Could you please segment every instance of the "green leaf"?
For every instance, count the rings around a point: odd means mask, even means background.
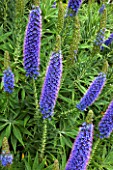
[[[22,136],[20,131],[17,127],[13,125],[13,133],[14,135],[23,146],[24,146],[24,144],[22,140]]]
[[[54,164],[51,165],[46,168],[43,169],[45,170],[53,170],[53,168]]]
[[[16,153],[17,141],[16,137],[12,134],[11,137],[11,143],[13,147],[14,151],[14,153]]]
[[[45,165],[46,159],[45,159],[41,162],[42,163],[38,165],[37,170],[43,170]]]
[[[0,131],[4,129],[5,126],[7,126],[7,123],[3,123],[3,125],[0,125]]]
[[[25,128],[24,127],[23,133],[29,135],[30,136],[34,136],[29,132],[31,131],[29,131]],[[21,127],[21,129],[22,129],[22,128]]]
[[[6,131],[5,130],[1,132],[3,133],[0,134],[0,146],[1,148],[2,144],[3,139],[5,136]]]
[[[65,145],[62,135],[60,137],[60,142],[62,147],[64,148]]]
[[[66,102],[68,103],[72,103],[72,100],[68,98],[63,96],[64,95],[59,94],[59,98],[60,98]]]
[[[29,165],[32,165],[32,159],[29,151],[28,154],[28,161]]]
[[[25,168],[27,169],[24,170],[32,170],[30,165],[25,159],[23,160],[25,164]]]
[[[4,85],[3,80],[1,83],[1,89],[2,89]]]
[[[8,139],[11,133],[11,124],[9,124],[6,128],[6,136]]]
[[[72,138],[75,138],[75,135],[77,135],[78,131],[73,130],[70,132],[66,132],[66,135]]]
[[[0,36],[0,42],[2,42],[9,37],[12,33],[10,32],[8,32]]]
[[[37,151],[35,158],[33,165],[32,170],[36,170],[38,166],[39,162],[38,161],[38,153]]]
[[[21,93],[22,99],[23,102],[25,98],[25,90],[23,88]]]
[[[79,47],[80,49],[91,48],[91,45],[83,44],[79,45]]]
[[[77,83],[75,84],[80,91],[81,92],[84,94],[86,91],[86,90],[79,82],[75,82]]]
[[[108,170],[113,170],[113,165],[107,165],[103,167],[106,168]]]
[[[28,116],[25,117],[24,122],[24,127],[25,127],[27,123],[30,118],[29,114]]]
[[[66,155],[64,155],[66,154],[62,155],[62,165],[60,169],[60,170],[64,170],[65,169],[66,161]]]
[[[62,139],[65,144],[69,147],[72,148],[72,144],[71,140],[67,137],[66,138],[63,136],[62,135]]]

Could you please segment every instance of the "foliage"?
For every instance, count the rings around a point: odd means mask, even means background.
[[[14,155],[14,160],[10,169],[13,170],[21,169],[26,170],[54,170],[54,161],[58,160],[60,170],[64,170],[74,141],[78,133],[79,128],[85,120],[87,114],[90,109],[94,111],[94,135],[92,156],[87,169],[90,170],[113,170],[113,134],[107,139],[102,139],[98,141],[98,124],[113,97],[113,44],[101,53],[100,49],[97,53],[92,54],[92,52],[97,33],[99,29],[100,21],[99,10],[102,4],[93,1],[89,1],[90,3],[83,2],[80,9],[79,8],[78,16],[80,27],[80,33],[79,42],[77,43],[77,53],[72,62],[71,63],[68,57],[70,54],[70,45],[72,41],[73,29],[75,19],[65,20],[63,30],[60,34],[62,38],[62,45],[61,45],[63,56],[63,72],[60,89],[54,111],[54,114],[51,120],[47,120],[46,139],[44,146],[43,158],[40,156],[42,152],[43,137],[42,136],[44,128],[44,123],[38,107],[38,103],[41,93],[42,86],[44,81],[46,68],[51,54],[56,44],[57,27],[58,15],[59,1],[57,1],[56,8],[51,8],[55,0],[40,0],[40,7],[42,11],[42,26],[41,49],[41,54],[40,75],[35,82],[25,76],[25,72],[23,66],[23,44],[25,31],[28,20],[29,11],[33,8],[34,1],[26,0],[1,0],[0,3],[0,76],[1,83],[0,92],[0,148],[2,145],[2,141],[5,135],[8,139],[11,153]],[[84,112],[80,111],[75,107],[82,97],[93,80],[102,70],[105,61],[108,61],[107,81],[100,96],[98,98],[93,105],[92,105]],[[15,83],[14,92],[10,95],[4,92],[3,84],[2,80],[4,68],[4,55],[7,50],[9,52],[10,60],[10,66],[15,76]],[[107,18],[105,36],[106,40],[113,31],[113,19],[112,14],[113,10],[111,5],[105,2],[107,13]],[[64,10],[67,5],[63,2]],[[1,166],[0,168],[4,170],[5,168]]]

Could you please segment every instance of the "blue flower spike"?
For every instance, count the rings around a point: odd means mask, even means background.
[[[110,35],[107,40],[106,40],[102,43],[106,45],[106,46],[110,46],[113,42],[113,33],[111,34]],[[103,46],[100,47],[101,51],[102,51],[106,48]]]
[[[97,34],[96,39],[94,42],[94,45],[100,47],[102,47],[100,46],[104,43],[104,39],[105,31],[107,29],[103,28],[105,29],[100,29]]]
[[[11,154],[10,153],[8,141],[6,137],[3,138],[2,147],[2,154],[0,155],[0,159],[2,166],[7,167],[5,166],[9,167],[13,162],[12,163],[13,159],[13,155]]]
[[[13,92],[14,86],[14,75],[9,66],[3,73],[3,78],[2,78],[4,89],[4,91],[10,94]]]
[[[102,14],[105,8],[106,8],[104,3],[103,5],[102,3],[102,5],[99,10],[99,14]]]
[[[67,11],[66,18],[68,16],[72,17],[77,15],[79,9],[82,3],[82,0],[69,0],[68,3]]]
[[[51,117],[53,114],[53,110],[55,106],[57,97],[58,96],[58,92],[60,87],[61,78],[62,74],[62,58],[61,51],[57,51],[59,52],[53,52],[47,69],[45,78],[44,83],[42,90],[39,104],[40,106],[40,110],[42,114],[44,119],[47,118]]]
[[[87,121],[82,124],[82,126],[79,131],[78,136],[77,136],[73,145],[72,151],[71,152],[67,163],[66,166],[65,170],[86,170],[88,164],[88,160],[89,161],[92,148],[93,135],[93,131],[94,127],[90,119],[89,121],[87,117],[88,123]]]
[[[106,78],[106,74],[101,72],[94,80],[91,84],[86,92],[86,93],[82,98],[78,104],[76,106],[79,110],[83,111],[89,106],[93,104],[96,99],[97,99],[103,88],[105,84]]]
[[[23,52],[24,58],[24,68],[26,71],[26,76],[32,78],[36,79],[39,74],[40,57],[40,53],[41,37],[41,29],[42,31],[41,26],[42,28],[41,23],[41,11],[39,7],[36,7],[36,8],[32,10],[29,16],[29,19],[28,24],[26,30],[24,41],[24,48]]]
[[[99,129],[100,134],[100,138],[108,138],[113,130],[113,101],[111,101],[111,102],[108,107],[108,108],[105,113],[100,122],[98,127]]]

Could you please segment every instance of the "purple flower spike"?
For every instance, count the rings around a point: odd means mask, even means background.
[[[70,16],[71,17],[76,15],[82,3],[82,0],[69,0],[68,5],[67,12],[66,16]]]
[[[111,45],[113,41],[113,32],[108,39],[104,41],[104,44],[107,46]],[[102,46],[99,48],[102,50],[104,50],[104,47]]]
[[[105,8],[105,4],[103,4],[99,10],[99,14],[102,14]]]
[[[113,130],[113,100],[108,107],[108,108],[105,113],[99,124],[100,138],[105,138],[109,137],[111,133]]]
[[[97,34],[96,40],[94,42],[95,46],[101,46],[104,42],[105,29],[101,29]]]
[[[14,75],[10,68],[6,69],[3,73],[4,74],[2,79],[4,86],[4,91],[8,93],[12,93],[14,88]]]
[[[106,75],[104,73],[100,73],[95,79],[89,87],[86,93],[80,101],[80,103],[75,106],[80,110],[83,111],[95,101],[101,92],[102,89],[105,83],[106,79]]]
[[[39,74],[40,55],[40,46],[41,42],[40,44],[41,38],[41,12],[39,7],[36,7],[36,9],[32,10],[29,16],[29,20],[26,30],[24,42],[24,52],[23,50],[24,56],[24,67],[25,69],[27,74],[25,75],[30,77],[33,78],[35,78],[36,79]]]
[[[1,163],[3,167],[4,165],[4,167],[8,165],[12,164],[13,158],[13,157],[9,152],[8,154],[4,153],[6,154],[1,154],[0,157]]]
[[[52,8],[56,8],[56,4],[57,6],[56,2],[57,1],[55,1],[52,6]]]
[[[44,83],[42,90],[42,91],[39,104],[40,106],[40,110],[43,115],[44,120],[46,118],[47,118],[51,117],[53,113],[53,109],[54,109],[58,93],[60,87],[60,83],[62,74],[62,58],[61,51],[57,52],[52,53],[52,56],[51,56],[49,64],[47,70]]]
[[[82,126],[74,143],[73,146],[68,162],[67,162],[65,170],[86,170],[87,166],[89,160],[92,147],[93,133],[93,127],[94,129],[92,122],[91,124],[83,123]]]

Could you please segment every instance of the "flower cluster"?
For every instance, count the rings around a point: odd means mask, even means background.
[[[40,49],[41,33],[41,12],[39,7],[36,7],[36,9],[32,10],[29,17],[29,21],[27,26],[26,31],[24,42],[24,67],[26,71],[26,76],[28,76],[32,78],[32,77],[36,79],[39,74],[40,55]]]
[[[102,14],[105,8],[105,4],[103,4],[99,10],[99,14]]]
[[[107,46],[111,45],[113,41],[113,32],[108,38],[108,39],[104,41],[104,44]],[[102,50],[104,50],[104,47],[102,46],[99,48]]]
[[[0,159],[2,166],[7,166],[11,164],[12,164],[13,158],[13,156],[9,153],[4,152],[6,151],[2,151],[2,154],[0,155]]]
[[[94,129],[92,122],[91,124],[83,123],[81,128],[80,129],[79,133],[73,145],[73,148],[70,155],[68,162],[67,162],[65,170],[86,170],[87,165],[89,160],[92,146],[93,134],[93,127]]]
[[[52,6],[52,8],[56,8],[56,4],[57,6],[56,2],[57,1],[55,1]]]
[[[101,139],[102,138],[109,137],[113,129],[113,100],[110,104],[103,117],[99,124],[99,129]]]
[[[10,154],[9,146],[8,142],[7,137],[5,137],[3,138],[2,147],[2,154],[0,155],[0,159],[2,166],[8,166],[12,164],[13,158],[12,154]]]
[[[106,79],[106,75],[104,73],[100,73],[95,79],[89,87],[86,93],[80,101],[80,103],[75,106],[80,110],[83,111],[95,101],[101,92],[102,89],[105,83]]]
[[[6,69],[3,73],[3,77],[2,79],[4,86],[4,91],[8,93],[12,93],[14,88],[14,75],[10,68]]]
[[[104,41],[105,29],[103,29],[99,30],[99,32],[97,34],[96,40],[94,41],[94,45],[97,46],[101,46],[102,45]]]
[[[67,12],[66,16],[75,16],[77,13],[82,3],[82,0],[69,0],[68,5]]]
[[[42,90],[42,91],[39,104],[40,106],[40,110],[43,115],[43,118],[50,118],[48,117],[52,116],[54,107],[56,102],[56,100],[58,93],[60,85],[61,78],[62,72],[62,58],[61,51],[57,52],[52,53],[52,56],[51,56],[49,64],[47,70],[44,83]]]

